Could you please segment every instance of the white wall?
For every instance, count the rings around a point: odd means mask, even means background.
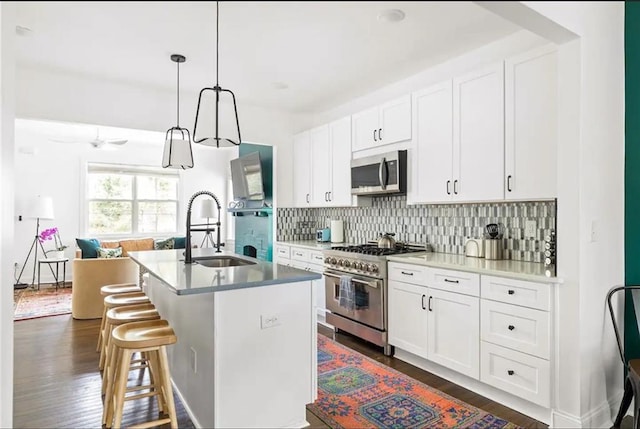
[[[50,141],[46,125],[39,121],[16,120],[16,142],[15,167],[19,174],[19,186],[16,190],[16,215],[21,215],[30,198],[37,195],[52,196],[54,203],[55,220],[41,220],[41,229],[57,226],[64,243],[70,247],[64,251],[66,256],[73,260],[75,248],[75,237],[89,237],[85,229],[85,171],[88,162],[97,162],[160,167],[162,157],[164,133],[157,133],[157,142],[131,141],[110,151],[96,149],[85,143],[60,143]],[[222,149],[193,145],[194,168],[179,172],[181,178],[179,215],[177,235],[185,235],[186,211],[189,198],[199,190],[210,190],[221,200],[223,225],[222,238],[224,239],[226,231],[224,212],[228,203],[227,186],[230,159],[237,156],[237,148]],[[36,225],[35,219],[24,218],[19,222],[16,216],[14,255],[21,268],[34,238]],[[33,276],[33,254],[27,262],[21,281],[30,283]],[[52,274],[45,264],[41,266],[42,281],[52,280]],[[194,204],[192,217],[194,222],[201,222],[198,216],[199,198]],[[193,232],[193,243],[200,245],[203,234]],[[72,278],[71,263],[67,263],[67,280]],[[51,243],[44,242],[45,250],[51,250]],[[160,234],[156,237],[166,237],[172,234]],[[121,136],[127,137],[125,129]]]
[[[11,2],[0,2],[0,198],[2,202],[0,212],[0,277],[2,286],[0,293],[0,427],[13,427],[13,291],[11,277],[12,268],[14,235],[13,230],[14,162],[13,154],[14,150],[15,68],[14,40],[15,36],[15,4]]]
[[[17,104],[16,116],[20,118],[44,119],[138,129],[164,132],[176,123],[176,91],[102,80],[90,77],[18,65],[16,81]],[[239,103],[237,107],[243,141],[276,146],[290,146],[293,134],[309,124],[310,116],[296,114]],[[292,194],[291,151],[286,151],[277,158],[282,168],[277,168],[276,186],[283,201],[276,201],[280,205],[288,205]],[[198,93],[181,91],[180,98],[180,125],[193,132]],[[211,131],[213,124],[212,118],[210,98],[205,98],[202,105],[204,110],[198,125],[199,130]],[[221,115],[221,130],[232,130],[235,125],[232,115]],[[203,82],[203,86],[209,86],[211,82]],[[238,94],[242,88],[233,88]]]
[[[560,360],[558,370],[559,414],[553,419],[556,425],[592,427],[610,424],[611,413],[616,411],[622,391],[622,372],[605,303],[606,293],[612,286],[624,283],[624,2],[522,2],[519,7],[493,2],[478,2],[491,10],[524,26],[535,23],[540,34],[560,43],[567,42],[566,34],[559,33],[550,26],[538,25],[543,17],[579,36],[579,40],[568,43],[561,48],[560,87],[561,117],[559,122],[560,144],[559,156],[558,247],[559,276],[567,280],[560,293]]]

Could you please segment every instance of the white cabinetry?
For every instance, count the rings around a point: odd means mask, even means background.
[[[328,189],[328,205],[333,206],[352,206],[351,183],[351,161],[352,157],[351,144],[351,117],[346,117],[329,123],[330,156],[328,164],[331,172],[330,177],[330,186]]]
[[[414,93],[412,97],[414,148],[411,194],[408,198],[413,203],[429,203],[433,202],[502,200],[504,196],[503,178],[504,170],[504,134],[503,67],[501,63],[432,86]]]
[[[353,136],[352,139],[353,151],[368,149],[411,139],[411,99],[409,94],[383,104],[352,115]]]
[[[331,146],[329,138],[329,125],[324,125],[310,130],[311,150],[310,164],[308,166],[311,172],[311,205],[316,207],[324,205],[328,200],[328,195],[331,189]],[[298,180],[295,176],[293,180]]]
[[[543,47],[505,61],[505,195],[505,199],[555,198],[557,194],[557,64],[556,51],[554,47]]]
[[[436,278],[435,271],[426,267],[419,267],[389,262],[389,343],[395,346],[474,378],[479,379],[479,297],[452,291],[459,285],[456,280],[440,283],[433,287],[432,281]]]
[[[311,195],[312,191],[311,182],[312,173],[311,166],[311,137],[309,131],[305,131],[294,136],[293,151],[293,175],[294,205],[297,207],[307,207],[311,206]]]

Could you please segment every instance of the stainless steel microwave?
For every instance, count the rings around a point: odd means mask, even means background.
[[[363,158],[355,159],[351,161],[351,195],[370,195],[406,193],[407,162],[407,150],[401,150]]]

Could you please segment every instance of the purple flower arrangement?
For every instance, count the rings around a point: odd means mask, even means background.
[[[42,243],[52,240],[54,241],[55,250],[59,250],[60,251],[66,249],[68,246],[62,244],[61,238],[60,238],[57,226],[52,228],[46,229],[41,232],[38,237],[39,242]]]

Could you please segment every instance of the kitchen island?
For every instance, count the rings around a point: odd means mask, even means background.
[[[170,369],[175,388],[196,427],[302,427],[307,425],[305,405],[316,400],[317,334],[312,281],[321,278],[319,274],[258,260],[228,252],[215,253],[215,249],[193,249],[194,264],[185,264],[183,250],[162,250],[129,252],[129,256],[149,274],[142,287],[163,318],[169,321],[179,341],[168,349]]]

